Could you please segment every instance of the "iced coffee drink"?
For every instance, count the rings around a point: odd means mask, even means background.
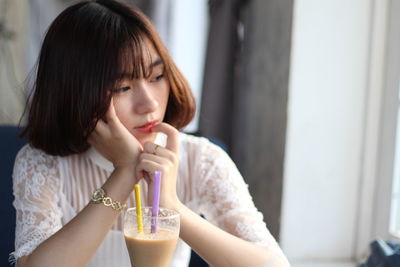
[[[137,218],[136,208],[128,209],[125,215],[124,224],[124,231],[125,239],[129,254],[132,266],[137,267],[167,267],[171,261],[179,236],[180,217],[177,212],[169,209],[161,208],[159,210],[159,215],[156,217],[152,217],[152,207],[143,207],[142,212],[143,230],[139,230]]]

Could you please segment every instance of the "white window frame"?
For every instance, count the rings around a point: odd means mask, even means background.
[[[371,241],[378,238],[395,240],[399,241],[398,237],[392,235],[389,231],[394,167],[397,116],[398,110],[398,101],[400,74],[400,17],[400,0],[373,0],[374,6],[371,16],[372,16],[370,46],[369,74],[367,84],[367,95],[365,111],[365,121],[364,150],[362,154],[362,173],[360,179],[359,212],[358,221],[355,227],[355,258],[360,259],[366,252]]]

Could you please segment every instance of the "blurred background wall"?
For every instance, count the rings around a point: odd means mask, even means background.
[[[25,103],[25,95],[22,83],[26,75],[27,50],[26,50],[28,38],[27,35],[27,24],[26,13],[28,9],[26,1],[10,1],[0,0],[0,124],[17,124],[21,116]]]

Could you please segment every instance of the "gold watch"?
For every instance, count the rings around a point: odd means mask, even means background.
[[[105,206],[110,207],[117,211],[119,211],[126,208],[126,204],[122,204],[118,201],[113,201],[110,197],[106,196],[106,193],[104,189],[103,188],[99,188],[94,191],[91,198],[91,201],[96,204],[103,203]]]

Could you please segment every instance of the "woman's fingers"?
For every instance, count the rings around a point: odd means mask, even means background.
[[[177,154],[168,149],[156,144],[150,142],[146,142],[144,145],[143,150],[144,148],[144,153],[155,155],[157,156],[166,158],[173,162],[176,162],[177,158]]]
[[[116,115],[115,109],[113,103],[113,97],[111,97],[110,104],[106,113],[106,116],[107,122],[112,121],[114,118],[115,113]]]
[[[173,166],[173,164],[167,157],[163,157],[158,155],[151,154],[144,152],[139,156],[138,168],[137,166],[136,171],[137,178],[143,176],[141,172],[143,171],[148,172],[153,175],[155,171],[165,171]],[[143,162],[147,164],[155,163],[154,164],[151,169],[147,168],[142,168],[144,167],[139,165]],[[143,165],[146,166],[148,165]]]
[[[166,123],[162,123],[153,127],[152,130],[154,132],[161,132],[167,135],[167,141],[166,148],[151,142],[146,142],[144,145],[142,154],[140,156],[139,165],[138,163],[136,174],[139,177],[143,177],[143,172],[153,175],[155,171],[169,172],[177,167],[178,161],[179,140],[178,131],[173,127]],[[151,163],[155,163],[152,166]]]
[[[146,159],[142,159],[144,160],[140,160],[140,161],[136,167],[136,176],[138,179],[142,178],[146,178],[144,177],[144,173],[145,173],[152,177],[150,178],[152,179],[154,175],[155,171],[160,171],[164,172],[165,170],[165,165],[161,163],[161,164],[155,161]]]
[[[177,154],[178,154],[179,148],[179,133],[177,129],[170,125],[166,123],[161,123],[151,128],[152,132],[161,132],[167,135],[167,141],[166,148]]]
[[[152,132],[161,132],[167,135],[167,143],[165,147],[160,146],[151,142],[147,142],[144,144],[143,151],[139,158],[139,162],[136,166],[136,173],[137,179],[143,178],[148,182],[149,186],[148,196],[150,201],[153,194],[154,173],[157,171],[161,171],[163,176],[161,184],[161,189],[162,191],[160,201],[161,205],[168,207],[173,207],[179,200],[176,191],[176,181],[179,162],[178,158],[179,148],[179,131],[166,123],[162,123],[152,127]]]
[[[146,153],[141,153],[141,155],[139,157],[139,162],[144,161],[151,161],[161,165],[166,164],[166,165],[170,164],[169,160],[167,158],[160,156],[152,154]]]
[[[101,135],[107,133],[108,133],[109,129],[107,128],[109,128],[107,124],[101,119],[100,118],[97,122],[96,126],[94,130],[95,133]]]
[[[110,134],[110,135],[119,137],[124,136],[131,135],[119,119],[116,113],[116,111],[114,105],[113,98],[111,98],[110,104],[105,117],[105,118],[107,122],[106,124],[103,120],[102,122],[99,130],[106,128]]]
[[[106,116],[107,121],[110,126],[120,126],[121,124],[121,123],[116,113],[114,105],[113,98],[111,98],[110,105],[107,111]]]

